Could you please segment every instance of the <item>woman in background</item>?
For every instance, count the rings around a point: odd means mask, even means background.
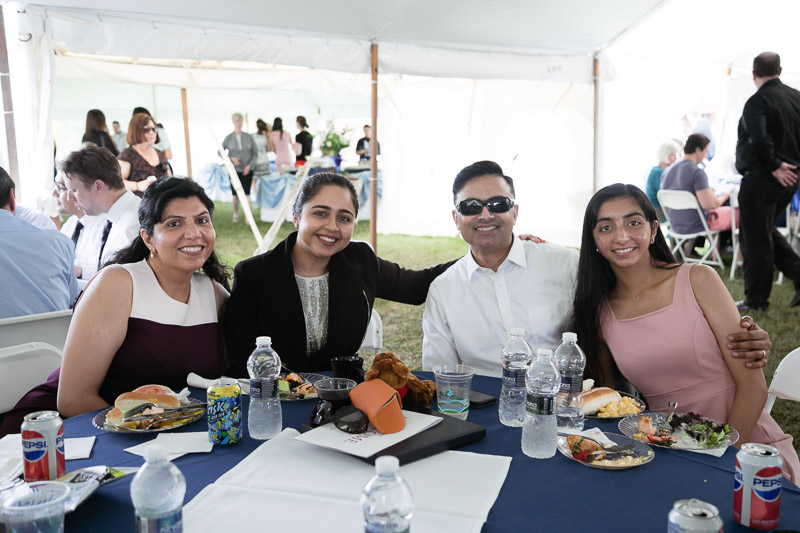
[[[234,126],[234,131],[226,136],[222,144],[228,151],[229,157],[234,166],[249,206],[249,199],[253,177],[253,170],[257,157],[257,149],[256,144],[252,136],[242,131],[243,123],[243,116],[239,113],[235,113],[231,116]],[[239,198],[232,186],[233,215],[232,219],[233,223],[237,223],[239,219]]]
[[[308,125],[305,116],[298,116],[296,119],[297,126],[300,131],[295,138],[295,153],[297,157],[295,164],[297,166],[303,166],[305,163],[307,158],[311,155],[313,144],[313,136],[307,131]]]
[[[114,154],[114,156],[118,156],[119,152],[113,140],[108,132],[105,115],[101,110],[93,109],[87,112],[85,132],[82,139],[82,143],[90,142],[100,147],[106,148]]]
[[[274,148],[271,137],[269,135],[269,125],[259,118],[256,122],[257,132],[252,135],[257,151],[257,156],[254,168],[254,178],[257,184],[259,178],[270,174],[270,167],[269,163],[268,152],[274,152]]]
[[[133,111],[134,115],[138,113],[145,113],[153,119],[157,129],[157,133],[156,142],[154,143],[154,147],[165,154],[167,160],[171,160],[173,156],[171,148],[171,143],[165,129],[162,124],[155,119],[145,107],[136,107]]]
[[[659,222],[664,222],[666,218],[658,201],[657,194],[661,187],[661,178],[664,170],[675,162],[682,149],[682,148],[674,139],[661,144],[657,152],[658,164],[652,168],[648,176],[646,184],[646,193],[656,211]]]
[[[127,189],[132,191],[141,198],[149,186],[159,178],[171,175],[171,171],[165,154],[154,147],[157,137],[157,129],[155,123],[150,115],[143,113],[138,113],[133,116],[130,122],[127,134],[127,141],[130,146],[117,156],[120,163],[122,178]]]
[[[655,210],[645,194],[633,185],[616,184],[601,189],[590,201],[585,212],[574,312],[577,333],[587,354],[587,373],[598,379],[598,385],[614,387],[614,367],[644,395],[651,411],[666,411],[669,401],[678,401],[681,413],[690,411],[732,425],[741,434],[737,446],[747,442],[765,443],[778,448],[784,460],[784,469],[791,480],[800,480],[800,465],[791,439],[764,410],[767,388],[762,370],[745,367],[732,357],[728,348],[728,335],[739,330],[740,317],[733,299],[717,273],[707,265],[677,264],[658,226]]]
[[[286,167],[293,167],[294,159],[292,152],[291,139],[290,135],[284,132],[281,118],[275,118],[273,123],[272,130],[269,135],[273,143],[276,155],[276,168],[279,173],[283,173]]]

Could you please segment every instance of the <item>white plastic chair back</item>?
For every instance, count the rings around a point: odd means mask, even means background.
[[[693,262],[718,266],[724,269],[724,264],[717,248],[719,231],[711,231],[707,224],[706,218],[694,194],[688,191],[660,189],[657,194],[658,199],[670,227],[670,235],[675,239],[676,243],[672,250],[673,254],[677,251],[683,262]],[[703,226],[703,231],[689,234],[683,234],[676,232],[669,213],[669,209],[676,210],[695,210]],[[706,238],[710,245],[704,255],[700,259],[687,257],[683,249],[683,243],[690,239],[694,239],[701,236]]]
[[[370,349],[375,351],[376,353],[382,350],[383,327],[381,317],[373,307],[371,317],[366,333],[359,350],[365,350]]]
[[[61,365],[62,355],[60,350],[49,344],[38,342],[32,342],[0,349],[0,413],[9,411],[31,388],[44,382],[52,371]]]
[[[59,350],[63,350],[73,311],[71,310],[58,311],[0,319],[0,348],[18,345],[33,342],[43,342],[53,346]]]
[[[797,348],[785,356],[776,369],[771,383],[768,390],[768,395],[765,407],[765,412],[770,413],[776,398],[796,401],[800,402],[800,348]]]

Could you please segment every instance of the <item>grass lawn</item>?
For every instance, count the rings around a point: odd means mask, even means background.
[[[384,327],[383,345],[385,350],[393,352],[412,369],[421,369],[421,355],[422,333],[421,325],[423,306],[412,306],[376,299],[375,307],[381,316]],[[782,358],[789,352],[800,345],[800,308],[788,309],[788,303],[794,292],[793,284],[787,280],[781,285],[774,285],[771,297],[771,309],[767,312],[755,312],[752,316],[761,327],[769,332],[773,343],[772,354],[765,372],[767,383],[771,381],[775,369]],[[426,267],[463,256],[467,249],[466,244],[459,238],[413,237],[401,235],[378,235],[379,256],[409,268]],[[255,240],[243,217],[237,225],[231,224],[232,212],[231,205],[219,202],[217,206],[214,223],[217,231],[216,248],[222,260],[232,267],[239,261],[251,256],[256,247]],[[800,410],[795,403],[778,399],[771,413],[784,430],[795,437],[794,447],[800,452]],[[729,281],[729,270],[725,269],[721,276],[735,300],[743,299],[743,288],[740,269],[734,282]],[[369,222],[358,222],[353,239],[369,241]],[[279,242],[294,229],[290,223],[284,223],[275,242]],[[257,222],[262,235],[268,230],[270,223]]]

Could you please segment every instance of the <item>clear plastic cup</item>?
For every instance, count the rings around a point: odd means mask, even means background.
[[[437,391],[437,403],[439,412],[461,420],[466,420],[469,412],[469,400],[472,380],[474,373],[474,368],[464,365],[441,365],[434,368]]]
[[[64,527],[65,504],[70,491],[69,487],[63,483],[55,481],[41,481],[22,485],[4,493],[0,497],[0,512],[5,522],[6,531],[13,531],[17,533],[36,533],[40,532],[57,533],[63,533]]]

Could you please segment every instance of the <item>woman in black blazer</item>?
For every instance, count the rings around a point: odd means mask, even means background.
[[[240,262],[235,268],[234,283],[225,316],[224,325],[229,364],[228,376],[247,377],[246,362],[255,345],[255,337],[264,335],[272,337],[272,345],[287,367],[297,371],[321,371],[331,369],[330,358],[357,353],[366,332],[375,297],[417,305],[424,303],[431,281],[450,266],[452,262],[418,271],[404,269],[394,263],[378,258],[367,243],[350,242],[358,210],[358,195],[348,178],[332,173],[319,173],[307,179],[301,188],[293,209],[293,220],[297,230],[269,252]]]

